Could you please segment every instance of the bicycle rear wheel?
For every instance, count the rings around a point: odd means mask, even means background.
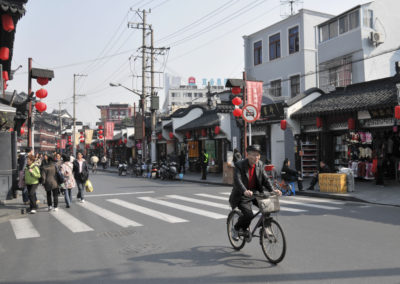
[[[243,248],[245,244],[245,240],[244,236],[239,236],[239,240],[234,240],[232,237],[233,232],[234,228],[234,225],[237,223],[238,219],[242,214],[241,212],[237,210],[232,210],[228,216],[227,221],[227,230],[228,238],[232,246],[235,250],[239,250]]]
[[[279,223],[274,220],[269,220],[269,226],[265,227],[263,226],[260,232],[260,243],[264,254],[269,261],[270,262],[276,264],[282,261],[285,256],[286,252],[286,241],[284,233]]]

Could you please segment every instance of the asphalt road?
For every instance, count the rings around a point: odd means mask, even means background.
[[[324,199],[301,197],[285,197],[281,199],[283,209],[277,217],[285,232],[288,245],[286,257],[280,265],[272,265],[266,261],[258,241],[255,239],[240,251],[234,251],[230,246],[226,233],[227,200],[230,187],[216,186],[175,181],[150,180],[141,178],[122,177],[109,173],[99,173],[90,177],[96,191],[87,195],[85,204],[74,203],[70,209],[66,209],[62,200],[59,212],[49,212],[44,208],[34,215],[20,215],[0,224],[0,283],[228,283],[400,283],[400,208]],[[194,203],[200,199],[204,204]]]

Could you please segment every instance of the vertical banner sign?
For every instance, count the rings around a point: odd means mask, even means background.
[[[61,141],[60,145],[61,143],[61,149],[65,149],[66,147],[66,139],[62,139],[59,141]]]
[[[86,144],[90,144],[92,143],[93,135],[93,130],[89,129],[86,129],[85,132],[85,142]]]
[[[107,140],[111,140],[113,139],[114,131],[114,122],[106,122],[105,125],[105,139]]]
[[[257,118],[258,119],[260,115],[261,111],[262,98],[263,90],[263,82],[251,81],[246,81],[247,99],[246,103],[249,104],[256,106],[258,115]]]

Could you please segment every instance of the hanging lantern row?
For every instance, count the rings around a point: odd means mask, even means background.
[[[100,129],[103,129],[103,127],[104,126],[100,125],[99,124],[98,129],[102,130]]]
[[[396,105],[398,106],[395,106],[395,117],[396,119],[400,119],[400,105]]]
[[[281,119],[280,126],[282,130],[286,130],[287,128],[287,121],[286,120],[282,120]]]
[[[1,47],[0,50],[0,59],[4,61],[7,61],[9,58],[10,51],[8,47]]]
[[[1,16],[2,20],[2,26],[4,31],[10,32],[14,30],[15,28],[14,22],[12,16],[8,14],[4,14]]]
[[[47,90],[46,90],[42,88],[37,91],[36,92],[36,97],[41,99],[46,98],[48,94]]]
[[[25,129],[23,128],[20,129],[20,134],[23,135],[24,135],[25,131]]]
[[[214,131],[214,132],[217,136],[220,132],[220,127],[219,126],[215,126]]]
[[[47,109],[47,105],[43,102],[40,101],[35,103],[35,108],[36,108],[38,112],[42,113],[43,112]]]
[[[241,93],[241,88],[239,87],[233,87],[231,90],[231,92],[235,95],[237,95]]]
[[[236,97],[232,99],[232,104],[236,106],[238,106],[242,104],[242,99],[240,97]]]
[[[48,84],[49,80],[49,78],[45,78],[39,77],[35,80],[37,80],[37,83],[43,86],[47,84]]]
[[[103,134],[103,130],[99,129],[101,130],[98,130],[98,134],[101,135]]]
[[[349,118],[348,121],[348,129],[351,130],[355,130],[355,120],[353,118]]]
[[[233,115],[236,117],[240,117],[242,114],[242,109],[238,108],[235,108],[233,112]]]
[[[316,124],[317,128],[319,128],[323,127],[323,122],[321,117],[317,117],[316,120]]]
[[[170,132],[169,134],[169,138],[172,139],[174,138],[174,136],[173,132]]]

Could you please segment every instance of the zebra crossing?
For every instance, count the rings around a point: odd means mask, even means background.
[[[128,201],[120,199],[118,195],[114,195],[112,199],[110,195],[104,195],[107,206],[100,206],[91,201],[83,203],[75,203],[83,209],[122,228],[135,227],[139,227],[147,225],[131,219],[140,215],[147,217],[154,218],[169,223],[186,223],[191,222],[189,217],[194,215],[217,220],[226,219],[228,213],[231,209],[228,203],[229,192],[222,192],[213,194],[199,193],[183,195],[177,195],[173,194],[156,197],[147,196],[143,193],[144,196],[135,196]],[[345,203],[340,201],[322,200],[317,198],[293,197],[283,197],[280,199],[282,215],[286,212],[295,213],[304,213],[310,210],[316,209],[329,211],[336,210],[340,210]],[[83,221],[74,216],[74,210],[66,210],[61,208],[56,212],[49,213],[54,218],[72,233],[83,233],[97,230],[93,225],[90,226]],[[40,232],[36,229],[34,224],[30,218],[13,219],[9,220],[16,239],[24,239],[37,238],[41,237]],[[115,210],[126,209],[124,212],[129,212],[134,211],[135,215],[129,214],[129,217],[125,217],[110,210],[108,205],[115,206]],[[164,209],[176,212],[184,212],[185,218],[180,217],[162,212]]]

